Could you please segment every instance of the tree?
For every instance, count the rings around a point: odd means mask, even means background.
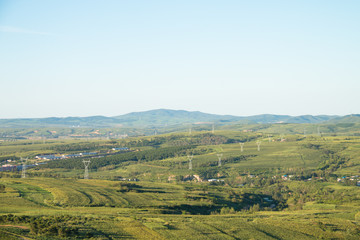
[[[5,187],[6,189],[5,185],[1,184],[0,185],[0,193],[6,192],[5,191]]]

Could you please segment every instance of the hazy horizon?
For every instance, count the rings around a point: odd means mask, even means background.
[[[154,109],[181,109],[222,115],[249,116],[264,114],[291,115],[346,115],[360,113],[357,96],[360,88],[360,70],[358,66],[360,59],[360,34],[358,30],[360,1],[274,1],[259,0],[255,1],[171,1],[44,1],[0,0],[0,81],[3,91],[0,97],[0,118],[33,118],[79,116],[113,116]]]
[[[153,109],[141,111],[127,112],[127,113],[108,116],[98,114],[94,115],[78,116],[74,115],[64,116],[53,116],[37,117],[33,117],[13,118],[0,118],[1,119],[19,119],[38,118],[63,118],[76,117],[74,118],[80,117],[78,118],[87,117],[115,117],[133,113],[140,113],[152,111],[161,110],[179,111],[196,112],[200,112],[206,114],[221,115],[225,116],[244,117],[248,117],[260,115],[272,115],[289,116],[293,117],[302,116],[308,116],[306,115],[317,116],[325,115],[328,116],[337,116],[341,117],[342,116],[347,116],[345,115],[334,115],[326,114],[312,115],[310,114],[298,115],[278,114],[266,113],[251,115],[241,115],[225,114],[221,114],[205,112],[196,110],[192,111],[181,109],[169,109],[161,108],[159,109]]]

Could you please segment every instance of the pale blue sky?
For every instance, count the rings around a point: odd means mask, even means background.
[[[162,108],[178,109],[244,116],[267,113],[296,115],[311,114],[334,114],[341,115],[360,113],[359,95],[360,83],[360,1],[302,0],[294,1],[262,0],[245,1],[177,0],[172,1],[132,0],[102,1],[60,0],[56,1],[42,0],[0,0],[0,118],[66,116],[85,116],[98,115],[113,116],[131,112]]]

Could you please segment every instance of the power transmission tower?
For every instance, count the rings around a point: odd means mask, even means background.
[[[187,157],[189,161],[189,170],[192,170],[192,163],[193,155],[187,155]]]
[[[244,143],[241,142],[239,143],[241,148],[241,152],[243,152]]]
[[[257,150],[260,151],[260,149],[261,141],[258,141],[256,142],[257,146]]]
[[[321,138],[320,126],[317,127],[318,136],[320,136]]]
[[[22,166],[22,171],[21,178],[26,178],[26,163],[28,159],[27,158],[25,159],[21,158]]]
[[[221,159],[223,155],[224,154],[217,154],[219,160],[218,165],[219,167],[222,166]]]
[[[213,122],[212,127],[212,132],[214,135],[215,130],[215,126]]]
[[[90,164],[91,160],[90,159],[86,160],[84,158],[83,162],[85,166],[84,179],[89,179],[89,175],[88,168]]]

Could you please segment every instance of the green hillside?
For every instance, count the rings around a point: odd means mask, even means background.
[[[360,123],[360,114],[351,114],[353,115],[349,115],[342,117],[333,119],[328,122],[333,123]]]
[[[27,168],[26,178],[21,178],[21,171],[0,171],[0,238],[5,239],[220,239],[359,239],[360,229],[358,224],[360,208],[360,188],[356,185],[359,180],[359,164],[360,136],[327,136],[288,134],[269,134],[265,132],[248,132],[232,130],[216,130],[214,134],[209,131],[197,131],[118,139],[101,140],[67,139],[33,142],[29,140],[6,141],[0,143],[0,158],[3,164],[8,159],[12,159],[11,164],[21,165],[20,157],[28,157],[28,165],[42,162],[46,163]],[[52,161],[38,160],[35,156],[46,154],[58,155],[94,151],[100,153],[92,158],[86,156]],[[90,179],[84,179],[83,159],[91,161],[89,172]],[[113,151],[119,147],[128,147],[129,151]]]

